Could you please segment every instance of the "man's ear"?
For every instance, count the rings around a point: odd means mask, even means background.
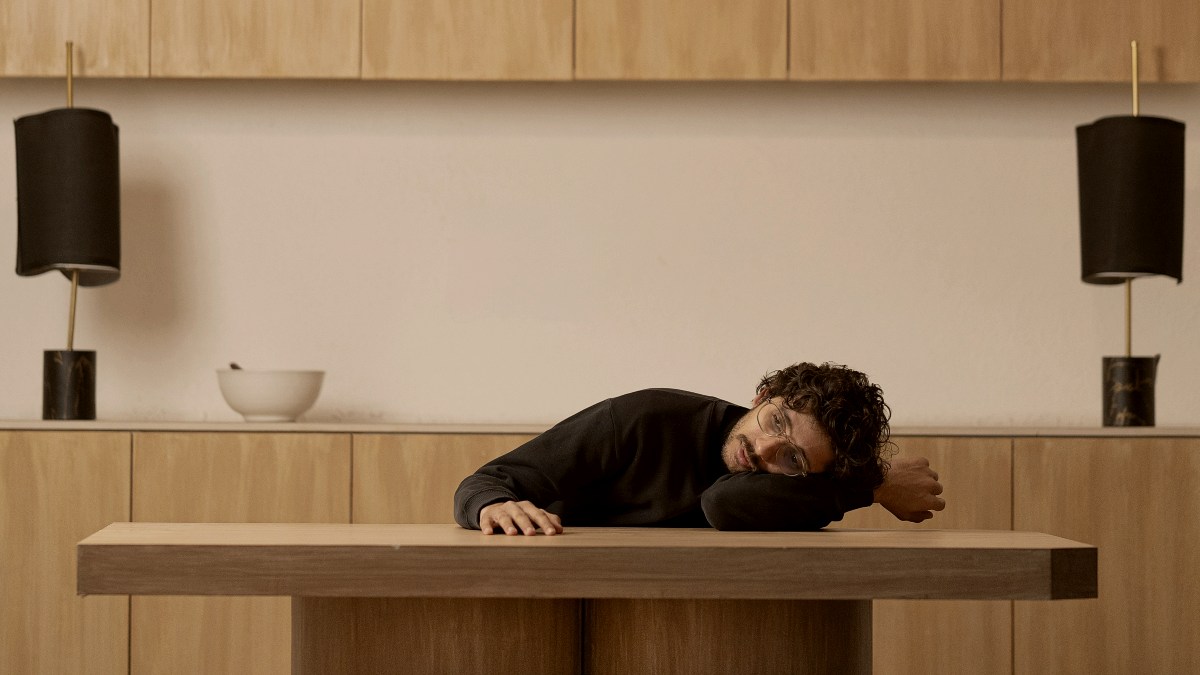
[[[766,394],[765,390],[759,390],[754,398],[752,402],[752,407],[756,407],[769,398]]]

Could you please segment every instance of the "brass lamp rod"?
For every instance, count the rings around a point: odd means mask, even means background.
[[[71,281],[72,279],[67,342],[67,351],[72,351],[75,324],[77,292],[78,288],[79,274],[78,270],[72,270]],[[73,41],[66,41],[67,108],[73,107]]]
[[[1132,357],[1132,278],[1125,278],[1125,348],[1126,357]],[[1132,94],[1133,116],[1139,116],[1139,89],[1138,44],[1134,39],[1131,43],[1132,69]]]

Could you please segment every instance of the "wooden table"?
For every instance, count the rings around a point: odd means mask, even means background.
[[[293,673],[471,672],[508,673],[869,673],[871,666],[871,599],[1057,599],[1097,597],[1097,548],[1040,533],[1001,531],[932,531],[834,530],[806,533],[743,533],[688,529],[573,528],[558,537],[491,536],[446,525],[213,524],[114,523],[78,544],[78,593],[83,594],[182,595],[264,595],[293,597]]]

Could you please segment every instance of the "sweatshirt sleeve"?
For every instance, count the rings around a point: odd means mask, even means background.
[[[610,399],[579,412],[514,450],[486,464],[461,482],[454,496],[454,513],[456,522],[464,528],[479,529],[479,511],[489,504],[505,501],[530,501],[540,508],[545,508],[577,490],[587,482],[603,479],[617,470],[618,462]]]
[[[710,525],[719,530],[798,531],[820,529],[841,518],[847,511],[873,504],[873,491],[864,487],[859,487],[822,475],[794,477],[758,472],[742,472],[723,476],[701,494],[701,506]]]

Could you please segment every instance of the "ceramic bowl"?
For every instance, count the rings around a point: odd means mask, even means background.
[[[291,422],[312,407],[318,396],[324,379],[324,371],[314,370],[267,370],[223,369],[217,371],[219,388],[226,402],[248,422]]]

